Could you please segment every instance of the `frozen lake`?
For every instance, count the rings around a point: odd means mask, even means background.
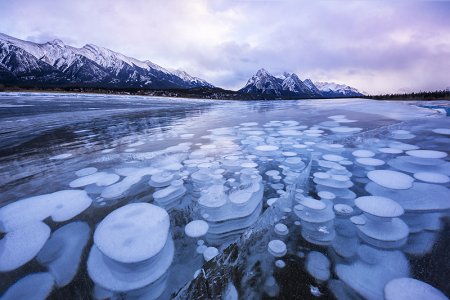
[[[448,101],[426,103],[353,99],[280,101],[220,101],[103,95],[0,93],[0,294],[6,299],[171,299],[315,299],[399,299],[399,292],[407,290],[430,299],[446,299],[450,293],[449,262],[450,163],[448,156],[450,145],[450,119],[440,107],[448,107]]]

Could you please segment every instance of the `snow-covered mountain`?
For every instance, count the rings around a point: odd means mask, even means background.
[[[356,89],[348,86],[332,83],[324,83],[320,82],[314,83],[309,79],[303,81],[294,73],[285,73],[279,77],[274,76],[264,69],[259,69],[256,74],[251,77],[243,88],[238,91],[243,93],[258,94],[280,97],[293,98],[329,98],[342,97],[363,96],[364,94]]]
[[[83,85],[99,87],[141,87],[158,89],[169,88],[181,88],[212,87],[214,86],[202,79],[194,77],[183,71],[179,70],[172,72],[150,61],[141,61],[99,46],[88,44],[79,49],[65,44],[60,39],[41,44],[25,41],[0,33],[0,83],[19,84],[38,84],[50,86],[73,85]]]
[[[355,88],[342,84],[338,84],[331,82],[332,83],[326,82],[315,82],[314,85],[320,90],[324,97],[345,97],[352,96],[350,97],[359,96],[364,96],[364,93],[360,91]]]
[[[302,82],[296,74],[284,73],[283,77],[275,77],[264,69],[259,69],[257,73],[250,78],[245,86],[239,92],[247,93],[268,95],[282,97],[316,98],[321,97],[321,94],[316,89],[312,89]]]
[[[272,95],[277,96],[281,96],[282,92],[282,84],[283,80],[275,77],[268,72],[264,69],[259,69],[257,73],[250,78],[245,86],[241,89],[239,91],[244,93],[257,94]]]

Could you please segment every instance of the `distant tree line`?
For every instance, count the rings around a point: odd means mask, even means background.
[[[366,96],[364,98],[380,100],[450,100],[450,90],[437,90],[439,91],[424,92],[397,94],[372,95]]]

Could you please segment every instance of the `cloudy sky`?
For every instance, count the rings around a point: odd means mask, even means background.
[[[333,81],[350,85],[371,93],[444,89],[450,86],[450,1],[443,1],[319,0],[145,0],[52,0],[0,0],[0,31],[18,38],[42,42],[58,38],[71,45],[81,47],[88,43],[93,43],[142,60],[148,59],[166,68],[181,68],[216,85],[226,88],[235,89],[242,87],[250,76],[263,67],[276,76],[286,71],[297,73],[301,79],[310,78],[314,81]]]

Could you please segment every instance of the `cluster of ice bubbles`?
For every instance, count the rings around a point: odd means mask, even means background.
[[[138,299],[155,299],[161,296],[167,287],[170,268],[177,250],[172,235],[171,212],[185,207],[184,239],[194,241],[191,255],[202,255],[205,261],[210,261],[256,222],[264,210],[271,206],[281,208],[285,216],[273,224],[273,238],[267,243],[267,254],[274,257],[274,267],[283,268],[287,263],[282,259],[296,247],[288,242],[294,227],[300,227],[301,237],[312,245],[323,247],[327,252],[314,251],[298,254],[305,257],[305,269],[321,287],[325,285],[341,300],[358,294],[368,299],[397,299],[399,288],[406,287],[427,295],[446,298],[441,292],[423,282],[411,278],[409,262],[406,255],[424,255],[430,252],[441,228],[440,218],[448,214],[450,207],[448,186],[450,171],[450,163],[445,160],[447,153],[424,149],[402,141],[416,138],[415,134],[406,130],[393,131],[388,139],[373,139],[354,148],[331,142],[333,138],[345,138],[363,130],[347,125],[356,122],[341,114],[309,128],[296,121],[271,121],[261,125],[255,122],[242,123],[238,126],[212,129],[202,139],[205,143],[186,142],[155,152],[136,153],[134,161],[101,170],[92,166],[77,171],[69,185],[72,189],[19,200],[0,208],[0,231],[5,234],[0,243],[0,272],[8,272],[18,269],[34,259],[49,271],[27,275],[18,281],[3,294],[4,299],[30,298],[43,299],[56,287],[64,287],[73,280],[81,263],[83,251],[91,235],[91,229],[85,222],[73,221],[52,232],[46,222],[50,218],[55,223],[68,221],[87,211],[115,205],[132,196],[136,203],[127,203],[109,213],[96,227],[86,264],[89,276],[95,284],[93,297],[99,299],[119,297]],[[275,297],[280,289],[270,269],[265,272],[265,293]],[[309,176],[310,168],[313,190],[297,186],[299,177]],[[355,186],[364,187],[366,195],[358,197],[353,190]],[[444,129],[434,129],[431,134],[449,135]],[[312,295],[320,295],[320,288],[311,286]],[[139,149],[145,142],[134,142],[131,149]],[[150,205],[148,198],[139,198],[140,193],[151,194]],[[192,138],[192,134],[184,133],[182,139]],[[292,225],[287,216],[297,219]]]

